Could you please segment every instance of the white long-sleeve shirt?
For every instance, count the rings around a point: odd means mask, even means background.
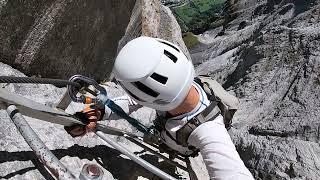
[[[223,118],[220,114],[215,120],[207,122],[202,124],[193,131],[190,136],[188,140],[188,144],[198,148],[204,160],[210,179],[225,180],[229,180],[233,179],[240,180],[249,180],[253,179],[253,178],[250,172],[245,166],[238,153],[226,129],[223,120]],[[200,100],[197,106],[191,111],[185,114],[180,115],[169,119],[166,124],[166,128],[172,137],[176,137],[176,131],[180,129],[186,122],[194,117],[203,111],[210,103],[203,89],[198,84],[194,82],[193,85],[196,89],[200,96]],[[177,145],[172,139],[167,136],[163,136],[164,140],[167,144],[171,148],[182,152],[187,150],[187,148]],[[134,104],[131,98],[127,99],[130,103],[128,104]],[[127,95],[125,99],[124,97],[117,99],[126,100]]]
[[[246,167],[240,157],[226,129],[224,123],[223,118],[220,114],[215,120],[202,124],[193,131],[188,139],[188,143],[198,148],[202,156],[210,177],[210,179],[225,180],[248,180],[253,178],[250,172]]]
[[[198,148],[203,158],[210,177],[210,179],[215,179],[220,180],[231,179],[242,180],[253,179],[253,178],[250,172],[245,166],[238,153],[226,129],[224,123],[223,118],[220,114],[215,120],[207,122],[202,124],[193,131],[190,136],[188,140],[188,144]],[[166,129],[170,132],[171,136],[176,137],[176,131],[180,129],[186,122],[202,112],[205,108],[209,106],[210,102],[201,86],[194,82],[193,85],[199,94],[200,100],[197,106],[191,111],[185,114],[180,115],[169,119],[166,124]],[[174,148],[173,142],[167,137],[164,138],[170,145],[168,146]],[[180,147],[182,151],[184,149]]]

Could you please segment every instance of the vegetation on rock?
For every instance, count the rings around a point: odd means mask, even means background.
[[[190,0],[190,1],[178,6],[174,7],[172,7],[172,9],[180,25],[183,32],[192,32],[195,34],[203,33],[205,31],[211,28],[212,22],[215,27],[216,25],[215,21],[221,22],[222,17],[221,14],[222,11],[224,6],[225,0]]]
[[[192,48],[193,47],[199,43],[199,41],[197,37],[191,32],[186,32],[188,33],[184,33],[183,36],[184,43],[185,43],[188,49]]]

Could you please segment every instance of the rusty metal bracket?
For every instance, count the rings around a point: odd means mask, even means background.
[[[76,124],[80,124],[85,125],[73,116],[57,108],[53,108],[45,105],[26,98],[22,96],[11,93],[3,89],[0,89],[0,108],[5,109],[10,105],[16,105],[19,110],[23,115],[44,121],[50,122],[55,124],[59,124],[65,126],[70,126]],[[98,123],[97,126],[97,130],[101,131],[107,134],[122,136],[125,134],[129,135],[132,137],[141,137],[134,134],[123,130],[108,126]]]
[[[3,89],[0,89],[0,101],[4,102],[7,104],[12,104],[16,105],[20,112],[25,115],[31,117],[49,122],[66,126],[69,126],[75,124],[83,124],[82,122],[76,119],[71,115],[61,110],[54,108],[49,107],[37,102],[33,101],[22,96],[11,93]]]

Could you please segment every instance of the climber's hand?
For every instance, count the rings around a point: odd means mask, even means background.
[[[97,121],[101,120],[103,116],[104,111],[105,113],[104,109],[92,109],[91,106],[87,106],[83,111],[83,112],[86,116],[87,120],[86,130],[89,131],[93,131],[95,130]]]
[[[101,120],[104,114],[104,109],[94,109],[90,107],[92,106],[87,106],[85,109],[80,112],[78,112],[74,115],[77,117],[86,125],[74,125],[66,127],[65,128],[66,131],[73,137],[81,136],[87,133],[88,132],[94,131],[96,129],[97,121]]]
[[[67,132],[69,134],[73,137],[76,137],[84,135],[86,132],[86,127],[84,125],[80,125],[76,124],[75,125],[69,126],[64,126],[64,128]]]

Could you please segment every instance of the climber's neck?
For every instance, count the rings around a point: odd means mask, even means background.
[[[187,113],[193,110],[197,105],[200,99],[200,98],[199,94],[195,88],[195,87],[192,86],[188,93],[187,97],[184,100],[178,107],[172,110],[168,111],[169,114],[173,116],[177,116],[178,115]]]

